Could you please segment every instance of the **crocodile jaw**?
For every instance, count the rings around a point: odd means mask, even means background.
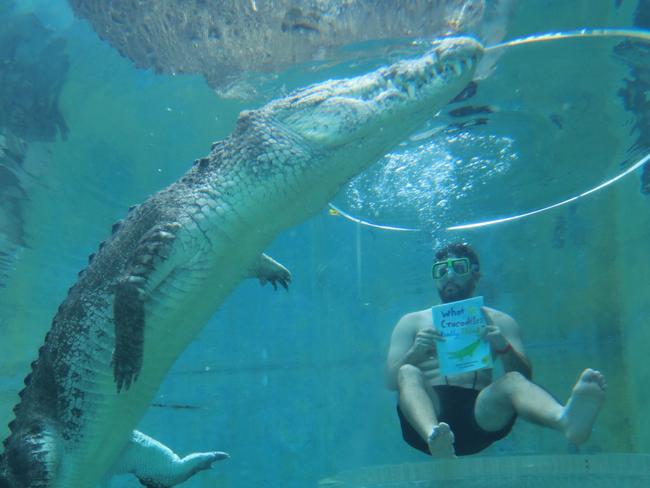
[[[440,39],[423,57],[399,62],[365,75],[343,80],[330,81],[300,90],[295,95],[272,102],[262,109],[265,114],[277,120],[301,136],[305,141],[329,148],[335,148],[357,141],[361,137],[366,138],[372,132],[385,132],[390,129],[393,134],[392,141],[401,141],[418,125],[458,94],[471,79],[477,64],[483,53],[483,47],[473,39],[465,37]]]
[[[471,80],[483,52],[482,45],[470,38],[445,38],[435,43],[433,48],[420,58],[399,62],[366,75],[344,80],[330,81],[301,90],[291,96],[271,102],[259,110],[246,112],[239,118],[240,133],[246,133],[251,126],[265,127],[260,131],[271,131],[267,138],[276,141],[292,140],[289,152],[277,151],[287,156],[279,158],[281,168],[265,168],[264,173],[273,175],[273,182],[281,180],[283,195],[274,211],[287,218],[286,226],[293,225],[315,213],[331,200],[344,184],[375,162],[418,128],[458,94]],[[264,192],[276,192],[277,188],[263,189],[264,183],[257,178],[259,188]],[[255,164],[250,169],[259,172],[263,165]],[[274,165],[266,160],[264,166]]]

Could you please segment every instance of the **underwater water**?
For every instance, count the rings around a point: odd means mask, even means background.
[[[266,252],[292,271],[289,292],[247,279],[235,290],[173,366],[138,428],[181,453],[212,450],[227,451],[232,457],[181,485],[189,487],[309,487],[339,472],[375,465],[423,462],[428,458],[404,444],[395,412],[395,394],[384,387],[383,370],[392,328],[403,314],[438,303],[431,277],[432,249],[444,241],[467,240],[480,253],[482,277],[478,291],[489,305],[507,312],[519,322],[537,382],[563,401],[584,367],[598,368],[608,377],[608,397],[590,440],[579,449],[582,454],[650,452],[650,424],[644,412],[650,371],[645,354],[650,340],[650,269],[645,257],[650,234],[650,170],[641,167],[610,187],[572,203],[526,219],[464,231],[447,231],[450,226],[511,216],[562,201],[616,176],[650,152],[650,44],[638,40],[602,38],[561,40],[511,48],[485,58],[472,91],[446,107],[380,161],[343,188],[332,203],[349,215],[366,223],[415,229],[411,232],[391,231],[351,221],[327,208],[305,222],[278,235]],[[62,0],[0,1],[0,62],[5,60],[0,91],[0,326],[0,431],[4,439],[24,379],[57,309],[89,257],[128,209],[177,179],[217,141],[231,134],[238,114],[306,85],[328,79],[354,76],[423,51],[421,38],[354,45],[323,61],[297,64],[263,80],[250,97],[227,97],[211,88],[200,74],[159,74],[136,67],[106,42]],[[644,0],[520,1],[497,21],[470,33],[492,42],[535,34],[590,27],[650,28],[650,4]],[[479,456],[542,455],[576,453],[560,434],[519,421],[510,435]],[[133,476],[114,477],[110,487],[139,487]]]

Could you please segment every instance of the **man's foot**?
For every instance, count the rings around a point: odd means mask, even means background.
[[[428,447],[433,458],[448,458],[455,457],[454,445],[454,435],[448,424],[442,422],[434,427],[427,440]]]
[[[590,436],[595,420],[605,398],[606,382],[604,377],[600,372],[591,369],[587,369],[583,371],[573,389],[570,397],[562,412],[560,421],[564,429],[565,435],[569,441],[577,445],[586,441]]]

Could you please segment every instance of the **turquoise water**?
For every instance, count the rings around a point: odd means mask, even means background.
[[[610,400],[584,452],[646,452],[650,447],[650,429],[641,418],[643,397],[638,386],[647,378],[640,358],[648,339],[642,327],[648,312],[647,262],[640,260],[648,244],[648,197],[641,192],[642,170],[629,175],[615,187],[568,206],[521,222],[463,233],[445,232],[450,225],[511,215],[559,201],[597,185],[633,164],[649,150],[647,46],[604,39],[565,41],[512,49],[485,65],[476,96],[460,106],[489,107],[490,112],[455,117],[446,110],[340,193],[333,203],[363,220],[420,229],[417,233],[387,232],[355,224],[324,211],[278,237],[267,252],[292,270],[293,282],[289,293],[246,281],[235,291],[173,367],[139,428],[181,453],[212,449],[228,451],[233,457],[187,482],[184,487],[305,487],[340,471],[370,465],[423,461],[427,458],[403,444],[394,412],[395,396],[383,386],[382,370],[391,329],[402,314],[431,305],[436,299],[429,275],[432,246],[446,239],[466,238],[477,247],[484,266],[480,292],[488,303],[517,317],[539,382],[563,399],[583,366],[600,367],[609,377]],[[331,77],[352,76],[419,49],[410,40],[387,52],[372,45],[355,47],[359,60],[343,52],[328,63],[294,66],[265,81],[251,99],[227,99],[214,92],[200,75],[159,75],[139,69],[99,38],[87,22],[73,17],[66,2],[22,1],[14,15],[33,15],[57,38],[64,39],[69,67],[62,78],[58,106],[68,134],[51,139],[25,135],[25,156],[17,173],[20,186],[1,181],[6,262],[0,298],[0,426],[6,426],[23,379],[60,302],[90,255],[128,208],[176,179],[216,141],[229,135],[240,110],[255,107],[294,88]],[[567,6],[562,2],[522,2],[504,22],[504,38],[581,27],[641,27],[649,7],[646,3],[602,1]],[[567,444],[557,434],[519,423],[512,435],[489,449],[484,455],[567,453]],[[137,481],[121,477],[110,486],[138,487]]]

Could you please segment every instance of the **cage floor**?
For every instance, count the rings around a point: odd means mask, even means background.
[[[647,488],[650,484],[650,454],[622,454],[521,456],[470,458],[367,467],[343,472],[319,482],[319,488],[492,488]]]

